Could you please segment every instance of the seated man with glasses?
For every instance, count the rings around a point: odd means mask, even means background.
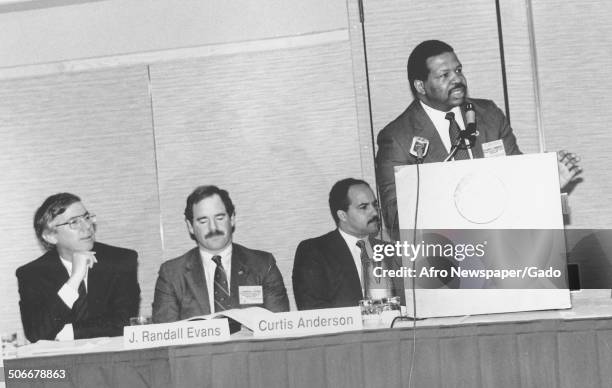
[[[137,279],[137,255],[135,251],[111,246],[95,242],[96,217],[87,211],[78,196],[68,193],[60,193],[48,197],[35,213],[34,226],[36,236],[47,252],[37,259],[17,269],[22,323],[26,337],[33,343],[41,339],[52,340],[64,340],[123,335],[123,326],[129,324],[129,318],[138,315],[140,290]]]

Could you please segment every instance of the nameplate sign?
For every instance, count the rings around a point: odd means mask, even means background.
[[[360,308],[358,307],[324,309],[277,313],[270,317],[263,317],[258,319],[254,329],[254,337],[282,337],[312,335],[341,332],[355,330],[363,330]]]
[[[124,327],[123,343],[125,349],[132,349],[167,346],[214,342],[227,341],[230,339],[229,325],[227,319],[210,319],[212,320],[189,321],[181,321],[169,323],[144,325],[130,326]]]

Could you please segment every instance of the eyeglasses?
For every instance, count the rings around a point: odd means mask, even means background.
[[[78,216],[74,217],[70,220],[67,222],[60,224],[54,226],[56,227],[63,226],[67,224],[69,228],[75,230],[79,229],[80,225],[81,222],[85,222],[87,225],[94,224],[96,221],[96,216],[95,214],[85,213],[85,214]]]

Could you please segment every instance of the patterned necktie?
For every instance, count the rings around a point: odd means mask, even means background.
[[[73,305],[72,309],[74,321],[72,322],[78,322],[84,320],[87,313],[88,308],[87,303],[87,295],[84,281],[82,281],[79,286],[78,291],[79,296]]]
[[[456,143],[456,142],[459,137],[460,129],[455,119],[455,114],[452,112],[447,112],[445,118],[445,119],[449,120],[449,133],[451,144],[451,146]],[[454,160],[461,160],[470,159],[469,155],[466,149],[459,148],[455,154]],[[463,140],[461,145],[464,146]]]
[[[228,284],[226,273],[224,268],[221,262],[221,256],[215,254],[212,258],[216,265],[214,276],[214,312],[220,312],[218,311],[228,310],[232,308]]]
[[[380,279],[374,277],[373,273],[374,265],[375,264],[368,254],[365,241],[359,239],[356,244],[361,250],[361,255],[362,273],[363,283],[364,297],[372,297],[372,292],[375,287],[375,284],[379,283]]]
[[[384,267],[382,261],[375,262],[369,255],[367,250],[365,241],[361,240],[358,240],[356,245],[360,248],[361,252],[362,274],[363,281],[364,297],[376,300],[392,296],[392,285],[388,277],[378,277],[374,276],[374,271],[375,267]]]

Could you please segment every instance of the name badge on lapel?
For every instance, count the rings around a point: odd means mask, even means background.
[[[241,305],[254,304],[263,304],[263,293],[262,286],[239,286],[239,302]]]
[[[494,157],[505,156],[506,154],[504,145],[502,139],[497,140],[493,141],[482,144],[483,153],[485,158]]]

